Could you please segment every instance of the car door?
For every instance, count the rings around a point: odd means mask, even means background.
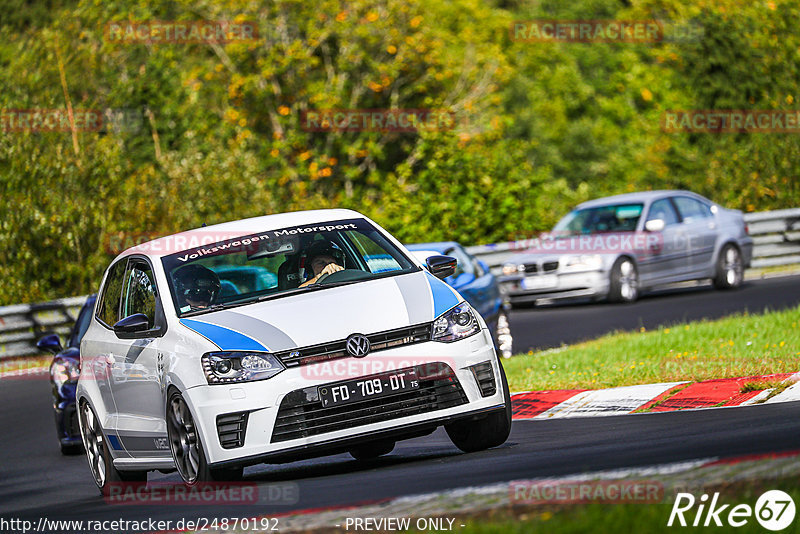
[[[164,424],[164,402],[160,368],[163,358],[159,351],[160,336],[162,332],[162,322],[159,315],[160,303],[152,267],[145,258],[133,257],[128,262],[123,281],[119,315],[121,319],[140,313],[147,317],[149,329],[128,339],[117,337],[118,341],[113,347],[111,373],[111,387],[118,414],[120,438],[129,453],[158,450],[154,444],[161,443],[156,438],[167,436]]]
[[[715,219],[709,205],[695,198],[681,195],[672,198],[682,220],[687,237],[688,244],[689,264],[687,278],[708,272],[713,268],[713,258],[718,230]]]
[[[88,335],[81,341],[81,380],[91,380],[96,383],[103,406],[108,416],[102,423],[105,429],[114,429],[117,425],[117,411],[111,388],[111,371],[114,360],[113,354],[120,349],[116,345],[120,342],[113,332],[112,327],[119,319],[120,302],[125,271],[127,264],[127,259],[123,259],[113,264],[109,269],[98,297],[94,318],[99,327],[95,325],[92,331],[92,335]]]
[[[687,237],[679,216],[670,198],[666,197],[651,203],[645,223],[646,229],[649,221],[664,220],[664,228],[659,232],[653,232],[657,239],[648,240],[649,245],[644,254],[644,258],[639,258],[639,269],[642,282],[648,285],[670,281],[682,276],[689,266],[688,248]]]

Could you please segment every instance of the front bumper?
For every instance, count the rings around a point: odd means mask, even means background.
[[[393,436],[397,439],[422,435],[449,421],[465,417],[477,417],[504,406],[504,392],[499,385],[494,394],[484,397],[470,366],[490,361],[497,385],[501,383],[499,365],[489,331],[484,328],[480,333],[455,343],[426,342],[373,353],[362,359],[347,358],[287,369],[271,379],[251,383],[201,386],[188,389],[183,394],[193,414],[209,465],[215,466],[287,461],[345,450],[354,444]],[[408,367],[443,362],[451,368],[467,401],[458,405],[366,424],[362,424],[276,442],[274,433],[281,403],[291,393],[317,386]],[[218,417],[246,412],[241,422],[244,429],[243,443],[233,448],[223,448],[218,430]]]
[[[552,276],[553,283],[545,287],[531,289],[525,288],[524,276],[510,276],[501,280],[501,291],[511,304],[517,304],[532,303],[540,299],[558,299],[583,297],[600,298],[607,296],[609,289],[609,280],[608,273],[604,271],[585,271],[581,272],[560,272],[545,276]],[[526,278],[534,280],[543,275],[531,275]]]

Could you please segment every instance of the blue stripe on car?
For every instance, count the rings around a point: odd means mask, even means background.
[[[123,448],[117,435],[111,434],[110,433],[107,437],[109,443],[115,451],[116,450],[122,450]]]
[[[429,272],[425,272],[433,295],[434,313],[434,317],[438,317],[448,310],[459,304],[460,301],[449,286],[434,276]]]
[[[202,335],[218,346],[222,350],[252,350],[265,351],[266,349],[262,344],[251,338],[241,333],[228,328],[217,325],[189,319],[181,319],[180,322],[184,325]]]

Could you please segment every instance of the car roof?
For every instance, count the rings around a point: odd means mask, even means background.
[[[461,246],[456,241],[445,241],[443,242],[419,243],[406,245],[406,248],[411,251],[433,251],[441,253],[458,246]]]
[[[692,192],[683,190],[657,190],[655,191],[646,191],[623,194],[600,198],[584,202],[578,205],[575,209],[581,209],[623,203],[646,203],[664,197],[676,195],[684,195],[689,196],[709,202],[709,200],[702,196]]]
[[[216,224],[193,229],[152,240],[130,248],[119,254],[115,260],[131,254],[143,254],[152,258],[157,258],[216,242],[287,227],[313,224],[331,221],[367,217],[355,211],[347,209],[323,209],[291,212],[261,216]],[[178,248],[175,244],[179,239],[186,243],[185,247]],[[215,237],[209,242],[209,236]]]

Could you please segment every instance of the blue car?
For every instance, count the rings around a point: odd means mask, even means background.
[[[62,347],[60,337],[56,334],[46,335],[37,341],[37,346],[40,350],[52,352],[54,357],[50,367],[50,373],[56,429],[60,444],[61,451],[64,455],[81,453],[83,449],[75,402],[75,393],[80,372],[80,343],[90,323],[97,295],[91,295],[86,300],[70,333],[66,347]]]
[[[425,243],[406,245],[407,249],[412,252],[424,263],[425,258],[435,254],[449,256],[456,258],[458,263],[454,274],[444,279],[451,286],[459,292],[484,319],[491,330],[498,352],[502,357],[507,358],[512,355],[512,338],[505,308],[496,277],[490,271],[488,265],[468,253],[458,242],[449,242]]]

